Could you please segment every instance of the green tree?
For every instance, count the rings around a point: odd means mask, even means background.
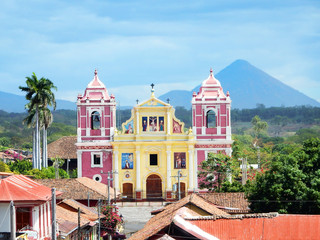
[[[250,207],[254,212],[265,212],[276,211],[282,213],[295,213],[318,214],[320,213],[320,138],[315,138],[305,141],[301,149],[297,149],[290,154],[278,154],[272,162],[270,169],[263,174],[258,174],[256,178],[253,182],[248,184],[247,193],[248,200],[251,202]],[[289,149],[285,149],[285,151],[292,151]]]
[[[28,171],[32,170],[32,163],[28,160],[22,160],[20,161],[15,161],[10,163],[9,166],[11,171],[14,172],[21,174],[27,174],[28,172]]]
[[[255,137],[254,144],[255,146],[257,143],[258,138],[260,133],[263,131],[264,131],[268,129],[268,125],[267,122],[261,120],[259,116],[257,114],[256,116],[252,118],[251,123],[253,127],[252,127],[254,134],[254,139]]]
[[[227,178],[231,176],[231,158],[225,154],[221,154],[209,153],[208,156],[207,160],[203,161],[200,166],[200,169],[198,175],[200,179],[200,180],[199,184],[200,188],[205,188],[209,190],[210,191],[215,191],[219,192],[221,190],[221,186],[223,182],[228,181],[228,179]]]
[[[42,168],[41,170],[37,169],[33,169],[27,172],[28,175],[32,175],[37,179],[55,179],[56,177],[56,169],[52,166],[51,166],[47,168]],[[69,178],[68,174],[63,169],[59,169],[58,172],[59,179],[60,178]]]
[[[30,77],[26,77],[26,81],[27,87],[19,86],[19,89],[26,93],[26,99],[30,102],[25,106],[28,111],[29,115],[26,121],[29,127],[33,120],[35,127],[33,145],[33,160],[34,168],[41,169],[40,150],[40,119],[39,115],[42,110],[42,124],[44,121],[45,117],[44,117],[47,111],[48,106],[52,106],[55,110],[56,104],[55,97],[51,89],[58,89],[54,85],[49,79],[45,78],[38,79],[35,73]],[[43,123],[42,126],[46,126]]]
[[[10,172],[10,169],[8,165],[1,161],[0,162],[0,172]]]

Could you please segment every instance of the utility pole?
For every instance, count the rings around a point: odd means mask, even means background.
[[[108,179],[107,177],[108,183],[108,204],[110,207],[110,201],[111,203],[110,196],[110,188],[111,182],[113,179],[112,177],[111,179],[111,175],[110,177],[111,173],[112,172],[108,171]]]
[[[260,157],[260,148],[258,145],[257,147],[258,161],[258,166],[259,170],[261,166]]]
[[[99,240],[100,240],[100,238],[101,232],[100,234],[101,229],[100,231],[101,227],[100,214],[101,205],[100,198],[98,200],[98,221],[99,219],[98,226],[98,237],[97,235],[98,239]]]
[[[69,177],[69,163],[70,159],[68,157],[67,162],[67,173]]]
[[[177,183],[178,187],[177,185],[178,191],[178,200],[181,200],[181,191],[180,184],[181,186],[180,182],[180,178],[182,177],[186,177],[184,176],[182,176],[181,171],[182,170],[178,170],[178,175],[176,176],[171,176],[173,177],[177,177],[178,179],[178,185]]]
[[[181,199],[181,195],[180,182],[180,176],[181,170],[178,170],[178,199],[180,200]]]
[[[52,240],[56,240],[56,191],[55,193],[56,189],[54,188],[51,189],[52,193]]]
[[[78,240],[81,240],[81,236],[80,225],[80,206],[78,209]]]
[[[10,208],[11,222],[10,226],[11,230],[10,240],[15,240],[16,238],[16,218],[15,207],[13,201],[11,201],[10,204]]]
[[[242,185],[245,185],[247,180],[247,158],[241,158],[242,162]]]

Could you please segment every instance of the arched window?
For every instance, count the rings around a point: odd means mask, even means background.
[[[100,116],[99,112],[95,111],[94,111],[91,116],[91,129],[100,129]]]
[[[207,121],[207,128],[215,128],[216,126],[216,116],[214,111],[213,110],[209,110],[207,113],[206,119]]]

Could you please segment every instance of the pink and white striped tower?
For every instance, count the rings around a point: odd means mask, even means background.
[[[231,101],[229,92],[225,95],[219,81],[214,77],[212,69],[210,69],[210,74],[208,78],[202,82],[202,84],[198,93],[193,92],[192,105],[192,120],[193,132],[196,136],[195,155],[195,160],[196,158],[194,169],[198,169],[198,165],[203,161],[206,160],[209,152],[214,152],[216,153],[221,152],[231,156],[232,151],[231,126]],[[197,177],[195,176],[195,181],[194,186],[198,186]]]
[[[77,144],[78,172],[78,177],[88,177],[100,182],[107,183],[107,172],[112,170],[112,146],[110,142],[112,139],[116,126],[116,103],[113,95],[109,96],[108,92],[104,84],[98,78],[97,70],[95,70],[93,80],[88,85],[83,96],[79,93],[77,100]]]

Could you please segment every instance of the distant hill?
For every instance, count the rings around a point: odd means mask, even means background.
[[[24,96],[17,95],[0,91],[0,110],[2,110],[8,112],[12,112],[19,113],[24,112],[26,111],[24,107],[27,102],[27,101]],[[56,100],[57,102],[57,110],[65,109],[70,110],[76,110],[76,103],[74,102],[63,100]]]
[[[313,99],[287,85],[278,80],[252,65],[248,62],[244,60],[237,60],[231,64],[214,76],[220,81],[225,93],[229,90],[232,103],[232,107],[241,109],[246,108],[255,108],[259,104],[263,104],[267,107],[276,106],[286,106],[284,107],[307,105],[320,107],[320,103]],[[191,104],[192,92],[199,92],[200,84],[191,91],[174,90],[160,96],[159,98],[164,101],[168,98],[170,99],[170,103],[174,106],[183,106],[190,109]],[[199,79],[200,83],[205,79]]]

